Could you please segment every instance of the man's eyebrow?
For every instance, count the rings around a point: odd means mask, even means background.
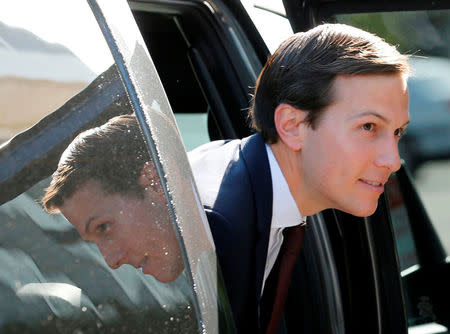
[[[358,113],[355,115],[353,115],[349,118],[352,119],[367,116],[371,115],[381,119],[382,120],[387,123],[390,121],[384,116],[374,111],[365,111],[363,112]]]
[[[410,120],[409,120],[401,126],[401,128],[406,127],[410,122]]]
[[[98,216],[92,216],[94,217],[90,217],[85,224],[85,233],[87,234],[89,232],[89,228],[92,221],[98,218]]]
[[[389,123],[389,119],[382,115],[376,112],[372,111],[366,111],[362,112],[352,116],[351,119],[357,118],[370,115],[374,116],[382,120],[386,123]],[[410,120],[409,120],[403,124],[400,128],[404,127],[410,123]]]

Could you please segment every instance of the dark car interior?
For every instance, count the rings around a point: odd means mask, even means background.
[[[130,5],[138,25],[149,50],[169,99],[174,113],[208,113],[208,127],[210,139],[233,138],[244,137],[250,133],[246,118],[249,104],[251,89],[255,81],[255,75],[261,66],[255,55],[254,59],[250,59],[251,53],[246,50],[245,56],[215,22],[216,18],[201,4],[195,5],[191,3],[184,5],[180,3],[176,4],[148,3],[131,2]]]

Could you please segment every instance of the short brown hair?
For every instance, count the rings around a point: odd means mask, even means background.
[[[252,127],[262,134],[266,142],[275,143],[279,138],[274,122],[274,112],[277,106],[283,103],[289,104],[299,109],[308,111],[306,122],[314,129],[323,110],[333,102],[333,83],[336,76],[342,74],[352,75],[365,74],[393,74],[400,73],[406,77],[409,73],[408,56],[400,54],[396,48],[377,36],[357,28],[342,24],[323,24],[305,32],[295,34],[284,42],[267,61],[257,81],[254,96],[250,110],[250,118]]]
[[[66,199],[71,197],[75,191],[89,180],[97,180],[106,194],[114,193],[129,194],[141,197],[144,191],[137,182],[145,163],[152,161],[151,160],[135,116],[131,115],[122,115],[113,118],[103,125],[83,132],[77,136],[63,153],[57,169],[52,176],[52,180],[42,200],[42,204],[47,212],[58,212]]]

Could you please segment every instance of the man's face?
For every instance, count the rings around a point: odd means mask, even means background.
[[[84,240],[96,243],[107,263],[113,270],[124,264],[129,264],[137,268],[142,268],[143,273],[153,275],[159,282],[169,282],[175,280],[184,268],[180,249],[175,232],[170,219],[168,210],[163,196],[149,187],[144,191],[144,198],[119,194],[105,194],[99,182],[90,180],[81,186],[70,198],[66,199],[60,211],[76,228]]]
[[[306,130],[300,157],[300,165],[302,169],[302,178],[310,199],[325,208],[335,208],[357,216],[370,216],[376,209],[379,196],[384,190],[384,186],[391,173],[400,169],[400,159],[398,151],[398,141],[409,120],[408,107],[408,94],[406,82],[400,75],[392,74],[388,75],[339,75],[334,82],[334,103],[327,107],[314,130],[309,126]]]

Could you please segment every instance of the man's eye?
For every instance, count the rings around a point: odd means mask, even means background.
[[[366,123],[362,125],[361,128],[363,130],[372,132],[374,130],[375,124],[373,123]]]
[[[109,229],[110,225],[110,223],[108,222],[104,223],[102,223],[98,225],[97,224],[96,231],[96,232],[100,233],[104,233],[105,232]]]
[[[394,135],[400,138],[405,134],[406,130],[407,129],[400,128],[398,129],[396,129],[394,133]]]

